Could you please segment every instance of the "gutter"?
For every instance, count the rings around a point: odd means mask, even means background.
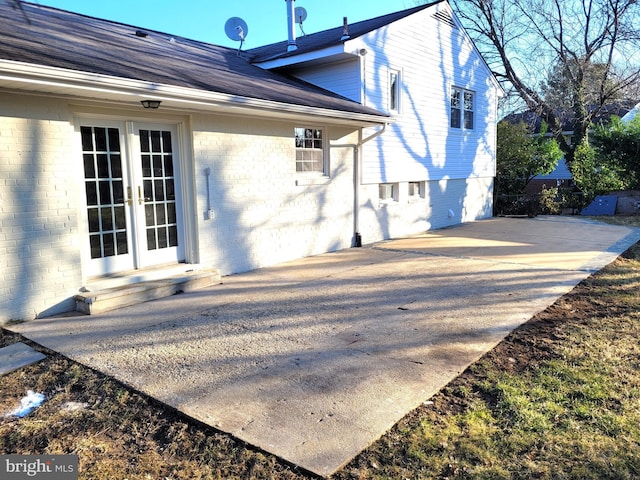
[[[10,82],[9,88],[58,95],[74,95],[93,99],[126,102],[139,106],[140,100],[152,98],[163,102],[163,108],[188,109],[207,111],[235,111],[247,114],[273,118],[273,116],[315,116],[332,119],[342,124],[379,125],[388,121],[387,116],[286,103],[282,102],[169,85],[111,76],[5,60],[0,60],[0,89],[3,82]]]
[[[330,147],[335,148],[353,148],[353,156],[354,172],[353,176],[354,190],[354,215],[353,236],[352,247],[362,247],[362,239],[360,231],[359,222],[360,196],[359,192],[360,180],[360,169],[362,149],[363,145],[383,134],[386,130],[389,122],[382,124],[382,128],[368,137],[361,139],[355,144],[336,144],[330,143]]]

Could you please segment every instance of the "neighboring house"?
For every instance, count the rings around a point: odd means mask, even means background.
[[[623,123],[628,123],[635,119],[638,114],[640,111],[640,103],[638,103],[626,113],[622,115],[621,119]]]
[[[339,28],[297,39],[298,50],[288,52],[287,42],[245,52],[24,2],[20,10],[0,0],[0,262],[4,276],[0,294],[0,322],[49,315],[73,309],[77,291],[96,288],[106,277],[123,284],[136,282],[151,270],[155,275],[210,266],[230,274],[315,254],[492,216],[497,98],[502,92],[446,2],[441,1],[356,24]]]
[[[565,159],[561,158],[554,170],[548,174],[535,176],[527,185],[525,189],[526,193],[540,193],[543,189],[559,187],[569,188],[573,187],[573,178]],[[533,111],[527,111],[508,115],[502,120],[513,124],[524,123],[529,127],[529,131],[536,136],[540,134],[542,123],[541,117]],[[618,104],[605,105],[594,119],[594,123],[607,123],[612,116],[618,116],[623,118],[630,111],[628,105]],[[567,139],[569,144],[573,144],[574,118],[571,112],[557,114],[562,122],[562,133]],[[546,136],[552,136],[548,132]]]

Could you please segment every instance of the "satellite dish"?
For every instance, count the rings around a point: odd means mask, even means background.
[[[226,21],[225,26],[225,32],[228,38],[232,40],[237,41],[244,42],[248,33],[248,27],[246,22],[242,18],[236,17],[231,17]]]
[[[307,16],[307,12],[305,8],[303,7],[296,7],[294,11],[295,18],[295,22],[301,25],[306,20]]]
[[[306,35],[303,28],[303,22],[306,20],[307,16],[307,12],[305,8],[301,7],[296,7],[294,11],[295,21],[295,23],[299,24],[301,32],[305,37]]]

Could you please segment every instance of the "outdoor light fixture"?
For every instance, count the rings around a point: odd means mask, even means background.
[[[161,101],[157,100],[142,100],[141,102],[142,106],[146,109],[158,109],[161,103]]]

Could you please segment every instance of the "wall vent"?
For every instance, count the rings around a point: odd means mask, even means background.
[[[439,21],[447,24],[453,28],[457,30],[457,26],[453,19],[451,13],[445,10],[441,10],[443,11],[437,11],[437,12],[433,14],[433,19],[434,18]]]

